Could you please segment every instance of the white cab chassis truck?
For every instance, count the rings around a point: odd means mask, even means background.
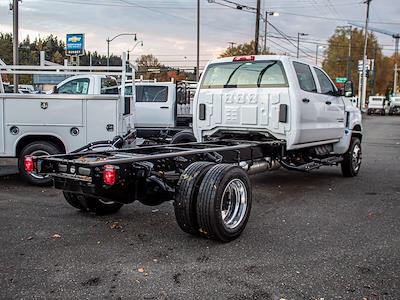
[[[359,173],[362,158],[361,143],[362,137],[361,114],[343,94],[352,96],[352,83],[346,83],[344,91],[338,91],[331,80],[321,68],[284,56],[251,56],[226,58],[211,61],[206,67],[196,92],[194,103],[194,132],[199,142],[137,147],[127,149],[93,152],[90,145],[76,153],[43,157],[26,157],[25,170],[52,176],[56,188],[63,190],[66,201],[75,208],[102,214],[116,212],[124,205],[137,200],[146,205],[157,205],[173,199],[176,219],[182,230],[190,234],[227,242],[235,239],[243,232],[249,218],[252,202],[252,191],[249,175],[277,169],[281,167],[294,171],[305,172],[325,166],[340,166],[344,176],[353,177]]]
[[[88,67],[42,66],[0,66],[1,73],[14,74],[75,75],[58,84],[52,94],[16,94],[0,93],[0,157],[17,157],[21,176],[29,182],[36,185],[45,185],[52,184],[51,178],[33,172],[27,173],[24,168],[24,157],[31,154],[36,156],[68,153],[83,146],[95,141],[111,141],[117,136],[123,136],[134,131],[134,121],[132,112],[125,109],[133,106],[133,99],[118,94],[118,86],[116,80],[110,75],[121,76],[124,82],[127,76],[134,76],[134,73],[127,73],[124,67]]]
[[[135,123],[135,127],[138,137],[159,142],[181,143],[192,142],[196,141],[192,128],[193,100],[196,89],[197,83],[188,81],[170,82],[162,82],[135,80],[135,87],[136,95],[135,108],[136,114]],[[127,83],[125,94],[132,95],[132,85]]]
[[[400,114],[400,96],[393,96],[390,98],[389,111],[389,115]]]
[[[368,115],[375,114],[379,114],[383,116],[385,115],[385,109],[386,97],[384,96],[370,96],[368,100],[368,106],[367,113]]]

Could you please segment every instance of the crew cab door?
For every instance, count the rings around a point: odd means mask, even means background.
[[[142,84],[144,85],[136,84],[136,127],[155,127],[160,128],[175,127],[175,118],[176,110],[174,100],[174,93],[170,87],[166,85],[148,84]]]
[[[296,92],[296,99],[299,109],[298,124],[299,139],[294,143],[299,144],[303,144],[321,141],[327,139],[325,136],[325,131],[320,123],[321,119],[321,113],[323,110],[325,104],[317,92],[318,92],[316,82],[311,67],[307,64],[294,61],[293,65],[299,86],[299,88]]]
[[[326,73],[320,69],[314,66],[314,69],[316,80],[319,86],[318,91],[318,95],[322,101],[322,105],[320,115],[319,122],[322,126],[325,133],[324,133],[328,139],[333,139],[342,137],[345,124],[345,112],[343,98],[339,96],[336,88]]]

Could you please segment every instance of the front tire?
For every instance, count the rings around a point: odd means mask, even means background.
[[[362,156],[362,152],[361,143],[360,139],[356,137],[352,137],[350,145],[348,150],[343,156],[343,160],[341,163],[341,167],[343,176],[348,177],[354,177],[358,175],[361,166]]]
[[[200,186],[197,202],[197,216],[200,234],[208,238],[224,242],[229,242],[239,237],[245,228],[250,214],[252,201],[251,185],[248,175],[239,167],[227,164],[220,164],[211,168],[207,173]]]
[[[24,162],[25,156],[31,155],[34,156],[38,156],[53,155],[62,153],[62,150],[52,143],[43,141],[40,141],[31,143],[24,147],[20,154],[18,161],[19,174],[24,180],[33,185],[40,186],[49,186],[53,183],[51,177],[39,175],[34,172],[30,173],[27,173],[24,168]]]
[[[197,141],[192,131],[188,130],[183,130],[174,135],[171,140],[171,144],[178,144],[185,143],[196,142]]]
[[[82,211],[86,212],[90,212],[94,213],[98,215],[106,215],[115,213],[119,211],[123,204],[118,202],[112,201],[105,201],[98,198],[90,197],[81,194],[77,194],[69,192],[63,192],[65,200],[72,206]]]

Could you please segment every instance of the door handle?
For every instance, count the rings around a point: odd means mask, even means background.
[[[331,101],[327,101],[325,102],[327,105],[331,105],[333,103]]]
[[[164,109],[169,109],[169,107],[167,106],[162,106],[159,108]]]
[[[303,97],[302,102],[307,103],[311,102],[310,101],[309,99],[305,98],[304,99]]]

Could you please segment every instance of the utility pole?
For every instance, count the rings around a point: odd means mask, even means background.
[[[230,49],[233,49],[234,45],[236,45],[236,43],[234,42],[228,42],[229,46],[230,44]]]
[[[200,70],[199,72],[200,64],[200,0],[197,0],[197,60],[196,75],[196,81],[198,82],[200,78]]]
[[[264,24],[265,22],[264,33],[264,41],[263,54],[266,54],[267,48],[267,31],[268,19],[268,15],[269,15],[268,11],[266,11],[265,16],[265,20]]]
[[[19,62],[19,57],[18,53],[19,43],[19,38],[18,34],[19,28],[19,0],[13,0],[12,8],[13,12],[13,64],[18,66]],[[19,81],[19,77],[15,74],[13,75],[14,89],[14,93],[18,93]]]
[[[255,44],[254,48],[255,55],[259,54],[259,35],[261,10],[261,0],[257,0],[256,16],[255,33]]]
[[[393,91],[393,95],[396,96],[397,89],[398,73],[398,65],[397,61],[398,57],[399,43],[400,35],[398,34],[394,36],[395,38],[395,54],[394,59],[395,57],[394,72],[394,82]]]
[[[361,83],[361,92],[362,90],[360,101],[360,110],[362,110],[365,103],[367,86],[366,77],[366,73],[367,55],[368,35],[369,14],[370,10],[370,2],[373,0],[367,0],[363,2],[367,4],[366,18],[365,23],[365,34],[364,41],[363,62],[362,70]]]

